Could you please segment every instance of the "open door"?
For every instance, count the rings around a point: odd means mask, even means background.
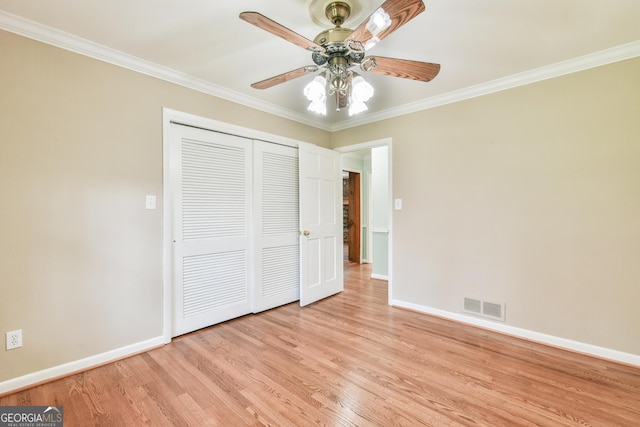
[[[348,210],[347,225],[348,231],[347,236],[348,254],[347,258],[349,262],[357,263],[361,263],[361,212],[360,199],[361,195],[360,188],[360,173],[352,172],[348,172],[348,189],[347,200]]]
[[[343,291],[342,242],[342,184],[339,153],[335,151],[308,144],[299,144],[300,227],[300,267],[301,273],[300,296],[300,305],[304,306],[337,293]]]

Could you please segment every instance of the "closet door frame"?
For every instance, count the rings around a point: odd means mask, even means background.
[[[172,225],[174,220],[172,191],[169,184],[171,125],[175,123],[238,136],[255,140],[266,141],[296,148],[303,142],[293,139],[222,122],[207,118],[170,109],[163,107],[163,195],[162,199],[163,213],[163,332],[163,338],[165,343],[171,342],[172,334],[172,296],[173,290],[172,269]]]

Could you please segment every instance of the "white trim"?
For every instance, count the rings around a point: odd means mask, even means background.
[[[391,145],[392,138],[382,138],[382,139],[350,145],[337,147],[333,149],[343,154],[346,153],[365,150],[383,146],[387,146]]]
[[[389,280],[389,276],[387,275],[373,274],[372,273],[370,277],[373,279],[383,280],[387,281]]]
[[[640,355],[631,354],[611,349],[563,338],[537,332],[504,324],[446,311],[399,300],[392,300],[391,305],[397,307],[408,309],[422,313],[436,316],[487,329],[552,346],[561,348],[576,352],[631,365],[640,366]]]
[[[167,108],[163,108],[163,125],[168,126],[172,122],[178,123],[224,133],[251,139],[281,144],[297,148],[302,141],[241,126],[231,124],[201,116],[175,110]]]
[[[170,159],[171,123],[174,111],[163,108],[163,132],[162,136],[163,152],[163,268],[163,338],[165,343],[170,343],[172,338],[172,285],[173,281],[172,277],[173,273],[172,263],[173,257],[172,231],[173,211],[173,197],[170,183]]]
[[[86,370],[108,363],[112,362],[162,346],[165,342],[163,337],[161,336],[133,344],[82,359],[66,363],[5,381],[0,383],[0,394],[4,394],[12,391],[17,390],[47,381],[66,376],[78,372]]]
[[[236,91],[231,90],[125,53],[4,11],[0,10],[0,29],[137,72],[144,74],[226,100],[327,131],[333,132],[347,129],[476,97],[512,88],[633,58],[640,56],[640,40],[571,59],[458,90],[427,98],[411,103],[378,112],[350,118],[334,124],[327,124],[307,114],[289,110]]]
[[[373,233],[383,234],[387,234],[389,233],[389,229],[387,228],[372,228],[371,231]]]
[[[71,34],[4,11],[0,10],[0,29],[101,61],[153,77],[213,96],[314,127],[329,131],[330,127],[311,116],[286,109],[245,94],[212,83],[117,50]]]
[[[372,202],[372,196],[371,192],[372,182],[372,171],[370,167],[367,173],[367,192],[368,198],[367,202],[368,210],[368,214],[366,219],[367,227],[367,240],[368,244],[367,249],[367,254],[366,263],[372,263],[373,233],[371,232],[372,216],[372,208],[371,210]]]
[[[445,105],[533,83],[621,61],[640,56],[640,41],[636,41],[572,59],[486,82],[458,90],[453,91],[382,111],[349,119],[332,125],[330,130],[333,132],[351,128],[399,116]]]

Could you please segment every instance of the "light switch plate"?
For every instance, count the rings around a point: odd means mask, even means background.
[[[397,210],[402,210],[403,200],[401,199],[395,199],[394,202],[394,209]]]
[[[147,195],[146,197],[146,201],[145,208],[148,209],[152,209],[150,210],[156,209],[156,196],[154,195]]]

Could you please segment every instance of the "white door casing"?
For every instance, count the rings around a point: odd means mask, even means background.
[[[342,243],[342,184],[339,153],[335,151],[308,144],[299,144],[300,205],[300,265],[301,273],[300,296],[300,305],[304,306],[342,291],[343,287]]]

